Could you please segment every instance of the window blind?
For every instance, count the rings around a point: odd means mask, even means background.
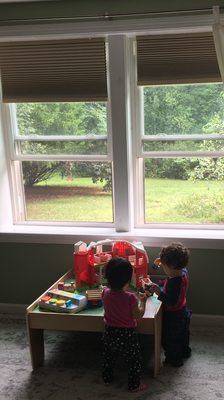
[[[0,43],[0,61],[3,101],[12,103],[21,102],[41,102],[86,101],[105,101],[107,97],[106,70],[105,38],[97,38],[91,39],[87,39],[80,39],[35,41]]]
[[[212,33],[208,32],[204,33],[177,34],[161,35],[150,35],[137,37],[137,63],[138,85],[144,85],[168,84],[187,83],[193,83],[220,82],[221,78],[218,65],[213,37]]]

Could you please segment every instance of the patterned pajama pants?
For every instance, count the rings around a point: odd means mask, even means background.
[[[106,326],[105,331],[102,338],[103,344],[103,367],[102,376],[105,383],[109,383],[113,380],[114,374],[114,368],[115,364],[118,354],[121,354],[124,358],[127,364],[128,372],[128,389],[131,390],[138,388],[140,384],[141,366],[141,358],[140,347],[137,335],[134,328],[120,328],[110,327]]]

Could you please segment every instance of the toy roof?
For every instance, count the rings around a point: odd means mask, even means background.
[[[102,245],[112,245],[113,243],[120,242],[126,243],[130,245],[136,249],[137,250],[145,254],[148,263],[148,256],[146,251],[142,243],[143,242],[135,241],[131,242],[124,240],[117,240],[106,239],[96,242],[92,242],[88,245],[87,250],[87,251],[91,249],[92,248]]]

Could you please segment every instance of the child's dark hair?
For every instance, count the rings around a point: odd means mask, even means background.
[[[161,263],[167,265],[168,267],[172,266],[175,269],[181,270],[187,266],[189,259],[189,251],[182,243],[178,242],[174,242],[169,245],[164,247],[163,247],[160,253],[160,257]]]
[[[105,268],[105,276],[110,287],[114,290],[121,290],[124,286],[126,284],[131,281],[132,275],[132,266],[129,261],[123,258],[114,257],[107,264]]]

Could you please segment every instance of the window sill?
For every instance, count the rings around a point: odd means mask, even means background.
[[[16,225],[12,227],[2,227],[0,231],[0,242],[42,243],[57,244],[73,244],[80,240],[88,243],[105,239],[109,239],[133,241],[141,241],[145,247],[160,247],[169,243],[172,241],[182,241],[187,247],[192,248],[217,249],[224,249],[224,230],[194,229],[134,229],[128,232],[117,232],[112,228],[76,227],[41,226]]]

